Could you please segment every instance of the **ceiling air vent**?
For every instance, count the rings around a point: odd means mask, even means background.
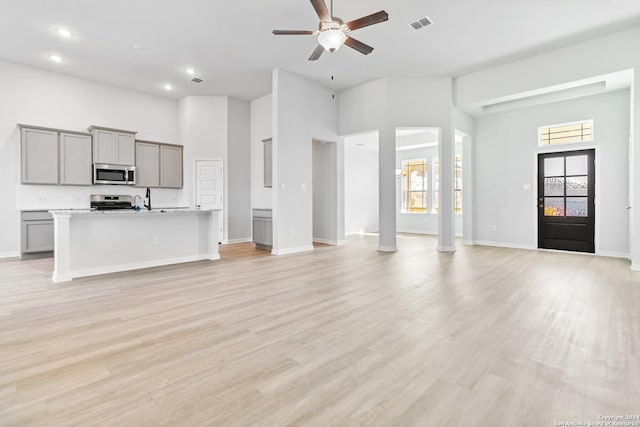
[[[409,24],[414,30],[418,30],[423,28],[432,24],[432,21],[427,17],[423,17]]]
[[[190,81],[196,83],[202,83],[204,80],[202,78],[196,77],[192,77]]]

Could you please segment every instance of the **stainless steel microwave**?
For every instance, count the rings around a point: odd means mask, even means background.
[[[93,184],[106,184],[129,185],[135,185],[136,181],[136,177],[135,166],[101,164],[98,163],[94,164],[93,177]]]

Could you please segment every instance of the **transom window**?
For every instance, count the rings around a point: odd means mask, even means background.
[[[589,142],[593,141],[593,120],[584,120],[586,121],[575,122],[548,126],[539,128],[539,146],[585,142]]]
[[[427,178],[427,159],[417,159],[402,162],[403,192],[403,212],[427,212],[427,193],[428,189]]]

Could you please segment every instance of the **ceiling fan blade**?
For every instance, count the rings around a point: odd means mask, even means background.
[[[354,30],[372,25],[383,22],[388,20],[388,13],[383,10],[378,12],[377,12],[367,16],[357,19],[351,21],[346,24],[350,30]]]
[[[315,34],[315,31],[305,30],[274,30],[271,32],[275,35],[311,35]]]
[[[347,38],[344,43],[344,44],[365,55],[367,55],[371,53],[374,49],[374,48],[351,37],[347,37]]]
[[[309,61],[313,61],[318,60],[324,51],[325,50],[323,46],[322,45],[318,45],[309,58]]]
[[[326,4],[324,0],[311,0],[311,4],[312,4],[315,10],[321,21],[328,22],[332,20],[332,19],[328,10]]]

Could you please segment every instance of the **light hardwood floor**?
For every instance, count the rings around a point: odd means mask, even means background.
[[[276,257],[253,251],[248,244],[223,247],[221,261],[195,263],[80,279],[59,285],[51,282],[52,259],[0,262],[0,425],[7,426],[495,426],[553,426],[556,421],[597,421],[598,415],[640,414],[640,273],[632,273],[626,260],[572,254],[463,246],[454,254],[437,253],[435,237],[401,236],[398,253],[377,253],[375,237],[353,237],[342,247],[318,247],[314,252]]]

